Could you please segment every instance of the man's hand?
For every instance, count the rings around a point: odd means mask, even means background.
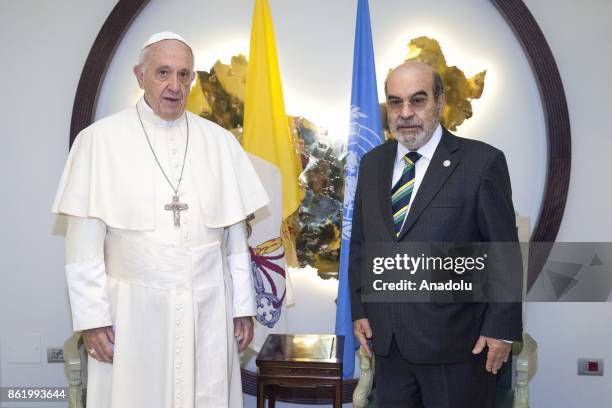
[[[354,321],[354,335],[358,340],[361,346],[365,351],[368,357],[372,358],[372,351],[368,343],[368,339],[372,339],[372,331],[368,319],[365,318]]]
[[[99,361],[112,364],[114,352],[113,351],[113,347],[115,339],[113,327],[111,326],[104,327],[96,328],[85,330],[83,332],[83,343],[89,355]]]
[[[243,317],[238,317],[234,318],[234,335],[239,341],[239,352],[243,352],[253,339],[253,322],[252,317],[248,316]]]
[[[504,341],[484,336],[480,336],[476,343],[474,348],[472,351],[473,354],[479,354],[483,350],[485,346],[488,346],[488,351],[486,365],[486,371],[496,374],[504,362],[507,362],[512,345],[513,344]]]

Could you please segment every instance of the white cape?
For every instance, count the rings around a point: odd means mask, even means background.
[[[85,129],[77,136],[68,158],[51,212],[101,219],[108,227],[133,230],[154,230],[154,198],[155,194],[154,171],[158,171],[137,116],[136,108],[130,108],[96,122]],[[187,111],[187,116],[190,128],[189,155],[198,159],[191,163],[197,174],[201,174],[203,182],[196,186],[204,223],[210,228],[224,227],[240,221],[268,203],[268,197],[246,154],[230,132]]]

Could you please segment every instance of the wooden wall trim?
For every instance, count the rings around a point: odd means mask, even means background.
[[[104,78],[105,74],[117,47],[132,22],[149,0],[120,0],[112,10],[99,32],[86,60],[78,85],[74,101],[71,121],[69,142],[71,146],[77,134],[94,121],[97,100]]]

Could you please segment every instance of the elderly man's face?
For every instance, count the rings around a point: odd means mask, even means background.
[[[411,150],[417,150],[428,142],[436,128],[444,106],[444,95],[440,96],[436,103],[433,93],[433,70],[428,66],[421,63],[406,63],[392,71],[387,80],[387,117],[390,130],[395,139]]]
[[[163,40],[149,46],[150,48],[142,65],[137,65],[134,69],[140,88],[144,90],[145,99],[155,114],[163,120],[175,120],[184,112],[191,83],[195,76],[193,69],[193,58],[190,49],[182,41],[172,40]]]

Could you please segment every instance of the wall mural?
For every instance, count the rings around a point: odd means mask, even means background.
[[[298,210],[290,221],[291,241],[295,246],[296,259],[286,259],[289,266],[304,267],[309,265],[317,269],[319,276],[325,279],[337,278],[341,238],[342,208],[344,193],[344,171],[346,143],[334,147],[326,130],[307,118],[288,115],[289,126],[298,144],[297,148],[302,158],[303,171],[299,179],[305,191],[305,197]],[[192,112],[216,123],[232,132],[238,141],[242,142],[242,133],[247,66],[248,62],[244,55],[233,56],[229,65],[218,61],[207,71],[198,71],[196,82],[189,95],[187,109]],[[425,62],[435,68],[444,79],[447,104],[441,119],[442,124],[453,132],[465,121],[473,116],[471,100],[480,98],[484,88],[486,70],[468,79],[462,70],[455,66],[448,66],[438,41],[427,37],[420,37],[410,40],[405,60]],[[383,123],[386,139],[392,138],[386,124],[385,107],[381,104]]]

